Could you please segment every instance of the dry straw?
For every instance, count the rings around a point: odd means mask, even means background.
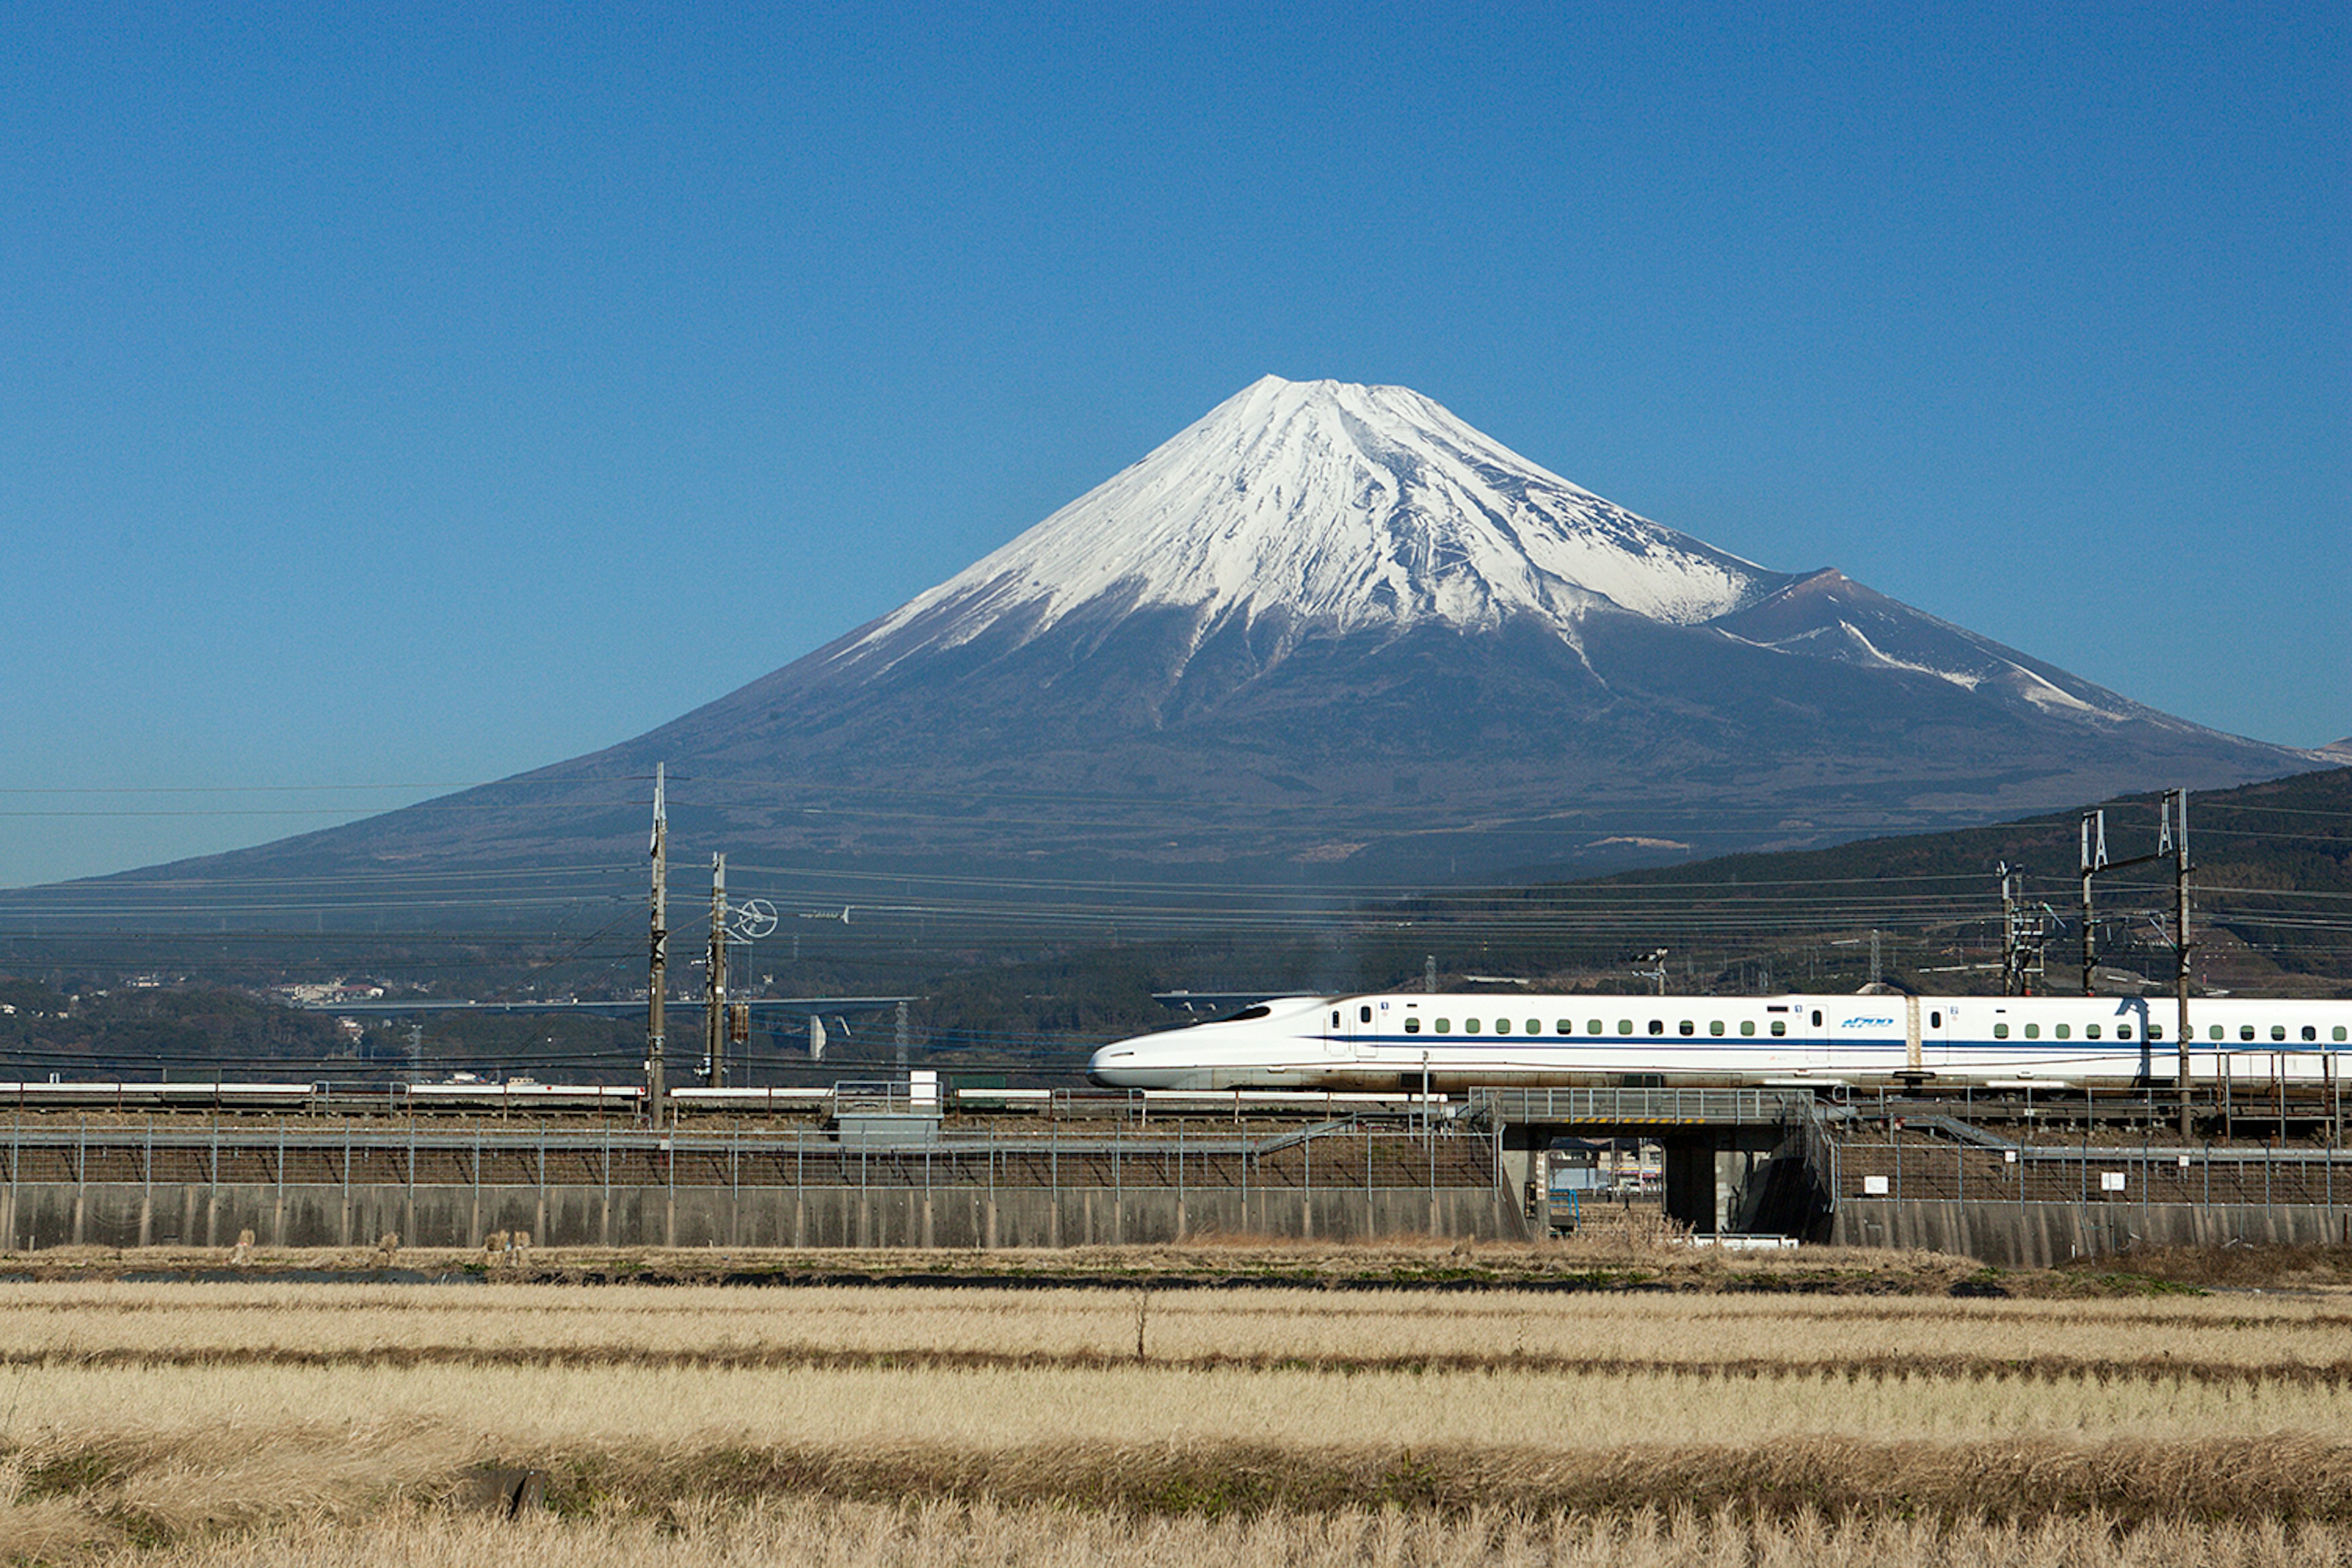
[[[689,1498],[655,1512],[512,1521],[412,1510],[359,1526],[317,1515],[253,1532],[199,1539],[163,1550],[119,1548],[94,1560],[135,1562],[144,1568],[373,1568],[386,1562],[414,1568],[702,1568],[702,1564],[820,1563],[832,1568],[977,1568],[1019,1563],[1042,1568],[1089,1568],[1108,1561],[1181,1568],[2165,1568],[2184,1563],[2242,1564],[2249,1568],[2341,1563],[2352,1551],[2352,1535],[2333,1527],[2184,1521],[2128,1525],[2095,1514],[2022,1524],[1979,1521],[1948,1522],[1802,1512],[1785,1520],[1756,1520],[1683,1507],[1595,1516],[1487,1510],[1455,1517],[1364,1509],[1225,1518],[1129,1516],[991,1503],[866,1504],[819,1499],[770,1499],[742,1508]]]
[[[2294,1561],[2338,1550],[2352,1519],[2352,1381],[2344,1372],[2347,1316],[2332,1298],[2092,1302],[1252,1289],[634,1289],[308,1287],[268,1284],[0,1286],[0,1556],[163,1542],[187,1561],[340,1560],[375,1546],[418,1563],[502,1557],[526,1541],[547,1561],[1093,1561],[1134,1540],[1163,1562],[1840,1561],[1963,1562]],[[538,1465],[562,1509],[608,1516],[612,1528],[541,1521],[488,1543],[430,1506],[467,1466]]]

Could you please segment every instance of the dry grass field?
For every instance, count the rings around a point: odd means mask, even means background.
[[[2352,1562],[2352,1298],[2331,1290],[2072,1300],[1824,1294],[1001,1285],[964,1288],[60,1282],[0,1283],[0,1558],[153,1563],[1570,1563]],[[509,1521],[463,1506],[467,1475],[491,1465],[544,1470],[547,1508]]]

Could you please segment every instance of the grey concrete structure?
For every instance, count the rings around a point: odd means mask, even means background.
[[[1971,1257],[1998,1267],[2051,1267],[2086,1258],[2151,1247],[2352,1243],[2352,1209],[2310,1205],[2034,1203],[2021,1205],[1992,1200],[1896,1200],[1886,1198],[1845,1198],[1838,1205],[1826,1238],[1839,1245],[1925,1248]]]
[[[1224,1128],[1155,1136],[965,1138],[902,1148],[872,1148],[802,1131],[770,1135],[280,1133],[18,1125],[8,1130],[0,1206],[0,1245],[16,1251],[61,1245],[229,1247],[247,1229],[260,1244],[278,1247],[367,1246],[391,1232],[411,1246],[476,1247],[493,1232],[528,1232],[538,1246],[981,1247],[1166,1243],[1216,1234],[1349,1239],[1407,1234],[1482,1238],[1521,1235],[1519,1209],[1496,1183],[1495,1140],[1482,1133],[1335,1127],[1255,1139]]]
[[[65,1245],[229,1247],[245,1229],[269,1247],[365,1246],[390,1231],[414,1246],[477,1247],[492,1231],[525,1231],[541,1246],[811,1247],[997,1247],[1170,1243],[1221,1234],[1349,1239],[1407,1234],[1488,1238],[1518,1233],[1488,1189],[1279,1192],[1066,1189],[933,1190],[903,1187],[778,1189],[306,1186],[30,1183],[0,1189],[0,1229],[12,1251]]]
[[[1559,1088],[1474,1090],[1470,1100],[1481,1118],[1498,1126],[1503,1178],[1510,1190],[1527,1195],[1542,1151],[1555,1137],[1637,1138],[1664,1146],[1666,1213],[1701,1237],[1760,1227],[1773,1222],[1764,1209],[1774,1162],[1801,1159],[1801,1128],[1816,1112],[1811,1090],[1695,1089]]]

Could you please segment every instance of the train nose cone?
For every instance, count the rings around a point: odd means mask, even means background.
[[[1090,1085],[1105,1088],[1134,1088],[1151,1083],[1150,1078],[1138,1078],[1142,1060],[1136,1041],[1130,1039],[1107,1045],[1096,1051],[1089,1059],[1087,1077]]]

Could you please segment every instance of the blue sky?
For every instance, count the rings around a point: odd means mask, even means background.
[[[1127,464],[1261,374],[1409,384],[1538,461],[1642,513],[1781,570],[1824,566],[2203,724],[2308,745],[2352,732],[2352,44],[2343,6],[1295,5],[592,8],[0,5],[0,886],[100,871],[278,837],[593,749],[677,715],[897,605]]]

